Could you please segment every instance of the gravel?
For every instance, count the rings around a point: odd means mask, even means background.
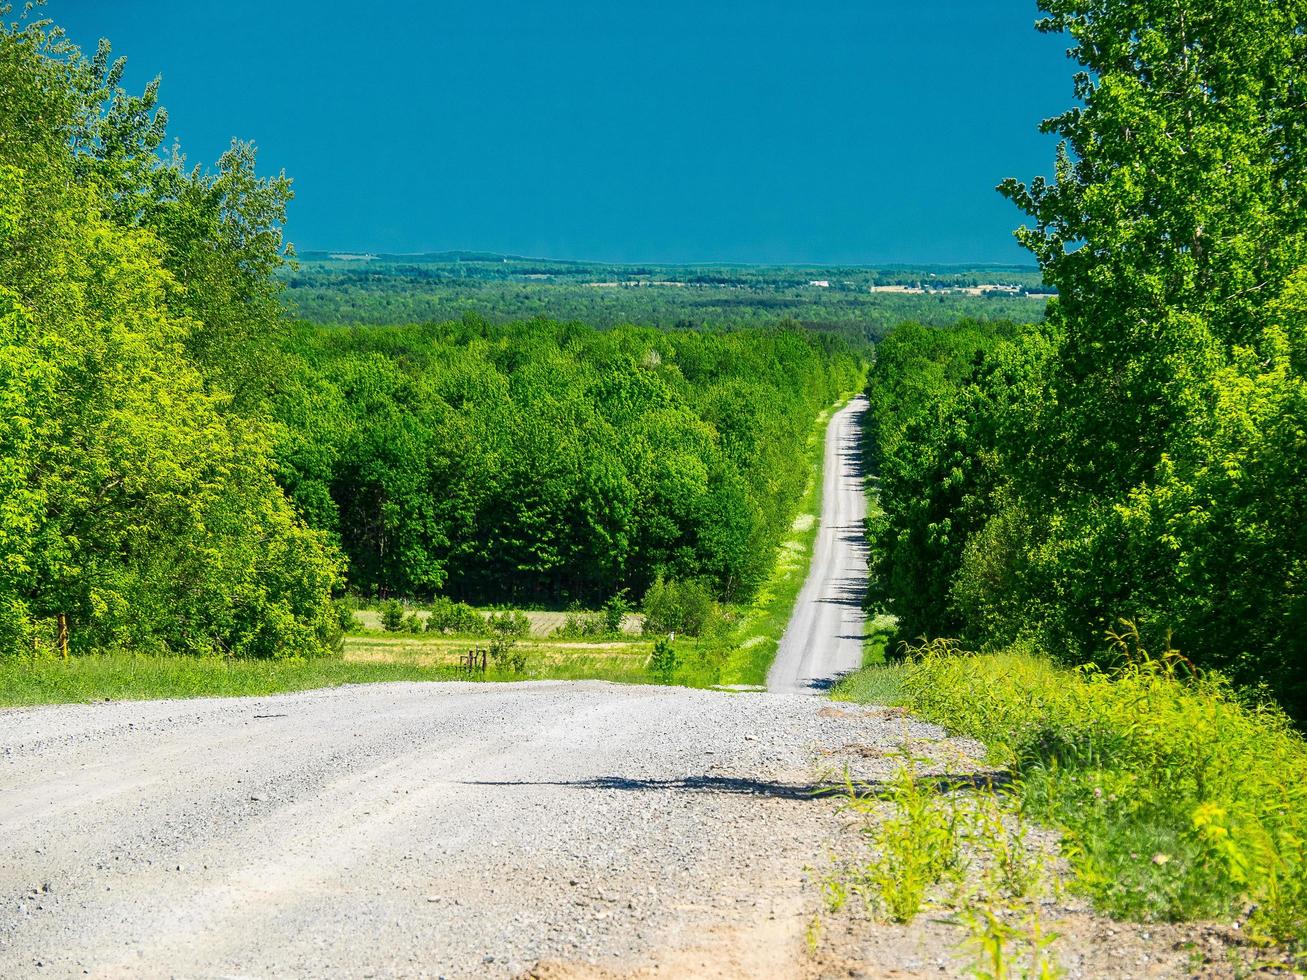
[[[810,696],[543,682],[519,684],[381,684],[259,698],[75,705],[0,711],[0,976],[232,976],[512,976],[542,959],[636,970],[710,938],[717,964],[735,962],[743,976],[802,950],[801,882],[839,818],[829,802],[810,796],[815,763],[871,765],[906,741],[939,738],[938,729],[886,713],[843,711]]]
[[[865,396],[859,395],[833,416],[826,432],[823,467],[824,475],[821,523],[815,542],[810,573],[802,588],[767,678],[769,689],[780,692],[817,693],[827,691],[835,679],[862,666],[865,611],[863,606],[868,584],[867,546],[865,540],[866,497],[861,454],[862,424],[869,405]]]

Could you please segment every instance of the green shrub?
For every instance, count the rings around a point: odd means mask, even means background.
[[[608,634],[620,634],[625,616],[631,611],[631,605],[627,598],[627,590],[623,589],[611,597],[605,604],[603,608],[603,623],[605,630]]]
[[[497,669],[515,674],[523,674],[527,665],[527,653],[517,645],[517,638],[511,634],[499,633],[489,644],[489,656]]]
[[[431,611],[426,623],[426,629],[431,632],[458,634],[483,634],[487,626],[485,619],[469,605],[461,602],[455,602],[445,597],[437,597],[433,600]]]
[[[554,630],[552,636],[563,639],[584,639],[602,637],[608,633],[605,618],[592,615],[588,616],[577,613],[569,613],[562,624]]]
[[[357,632],[363,627],[357,615],[359,604],[355,597],[347,595],[333,601],[333,607],[336,623],[342,634]]]
[[[422,633],[424,630],[424,624],[422,619],[416,613],[412,613],[403,619],[402,626],[404,631],[412,633]]]
[[[663,683],[670,683],[676,671],[680,665],[680,659],[676,651],[674,642],[668,638],[661,638],[655,642],[650,661],[650,672]]]
[[[381,605],[380,616],[382,625],[385,630],[391,632],[396,632],[403,629],[405,616],[403,606],[396,600],[388,600]]]
[[[641,605],[645,614],[644,631],[650,634],[676,633],[691,636],[702,636],[711,633],[722,619],[716,602],[706,584],[698,580],[669,580],[659,576],[650,587]]]
[[[493,635],[501,637],[526,637],[530,631],[530,621],[526,614],[519,611],[506,611],[489,616],[486,623]]]

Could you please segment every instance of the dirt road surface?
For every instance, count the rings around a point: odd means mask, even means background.
[[[860,395],[833,416],[826,432],[822,513],[810,571],[768,677],[768,689],[779,692],[824,693],[838,677],[861,667],[864,630],[863,600],[866,596],[868,571],[864,521],[867,513],[861,450],[862,421],[868,408],[866,398]]]
[[[823,525],[811,575],[767,692],[734,693],[586,682],[383,684],[255,698],[85,704],[0,711],[0,977],[533,977],[569,980],[650,977],[785,978],[959,975],[958,931],[935,916],[891,927],[853,914],[825,921],[821,887],[834,859],[860,853],[859,823],[814,789],[846,772],[869,784],[889,777],[907,752],[937,773],[975,771],[982,752],[894,709],[840,707],[812,695],[860,660],[864,561],[856,438],[862,403],[854,402],[829,427]],[[1047,913],[1075,941],[1067,964],[1070,976],[1184,976],[1197,936],[1173,936],[1156,956],[1160,936],[1057,906]]]
[[[829,803],[809,795],[814,756],[848,742],[850,721],[813,698],[584,683],[386,684],[260,698],[81,705],[0,712],[0,976],[513,976],[545,959],[574,972],[589,963],[625,974],[658,966],[666,976],[787,976],[801,972],[805,868],[838,819]],[[863,722],[859,738],[895,743],[906,736],[903,721]]]

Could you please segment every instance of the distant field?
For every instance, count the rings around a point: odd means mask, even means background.
[[[652,680],[646,666],[653,648],[653,641],[554,641],[522,640],[513,649],[525,655],[525,667],[520,673],[499,667],[487,658],[487,678],[492,679],[598,679],[630,683],[646,683]],[[346,639],[344,657],[346,664],[371,667],[380,666],[428,670],[455,670],[468,651],[488,651],[488,641],[419,635],[390,634],[379,636],[351,636]]]
[[[903,319],[939,326],[962,319],[1031,321],[1041,319],[1048,294],[1037,269],[1022,266],[818,267],[612,265],[466,253],[405,256],[309,252],[300,257],[298,268],[284,274],[287,304],[304,319],[323,324],[392,324],[455,320],[472,314],[495,322],[545,317],[607,327],[626,322],[659,327],[740,327],[792,321],[872,341]]]
[[[542,638],[552,636],[567,620],[569,613],[550,611],[528,611],[524,613],[531,622],[531,636]],[[382,632],[381,614],[374,610],[360,610],[355,614],[363,630],[370,632]],[[623,621],[623,631],[630,634],[638,634],[642,631],[644,619],[643,614],[633,613],[626,616]],[[416,608],[411,611],[424,621],[429,617],[429,612]],[[598,614],[590,613],[585,615],[593,617]]]

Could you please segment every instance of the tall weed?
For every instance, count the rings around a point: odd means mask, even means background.
[[[1014,767],[1025,811],[1062,829],[1078,886],[1108,913],[1125,918],[1179,920],[1217,916],[1248,917],[1249,933],[1258,939],[1307,940],[1307,745],[1275,706],[1244,700],[1219,676],[1197,672],[1173,650],[1152,657],[1129,626],[1112,638],[1115,667],[1068,670],[1029,652],[970,655],[942,645],[913,648],[899,672],[899,696],[919,714],[986,743],[994,760]]]

